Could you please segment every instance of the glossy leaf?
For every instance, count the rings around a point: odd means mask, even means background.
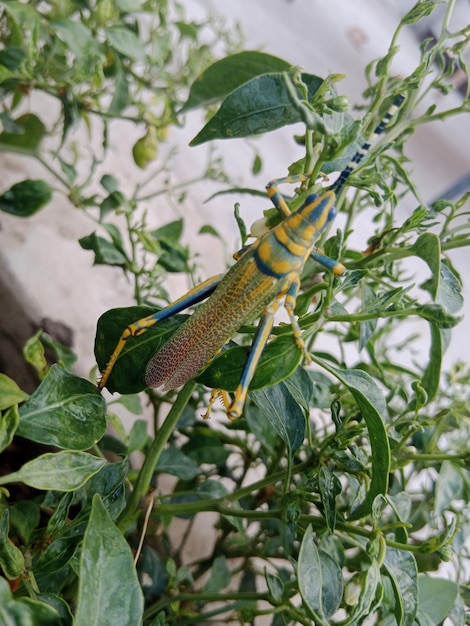
[[[106,404],[97,387],[88,381],[68,373],[58,365],[53,365],[37,389],[23,405],[20,409],[20,419],[17,434],[30,440],[63,448],[78,450],[84,450],[93,446],[104,434],[106,427]]]
[[[448,579],[438,578],[433,578],[421,574],[418,578],[418,608],[416,617],[418,622],[431,626],[437,626],[441,624],[449,613],[453,606],[457,598],[459,591],[458,584]]]
[[[290,64],[279,58],[259,51],[244,51],[229,56],[214,63],[203,72],[192,85],[189,96],[181,111],[182,112],[195,108],[210,105],[221,100],[234,90],[255,77],[266,73],[288,71]]]
[[[372,615],[381,603],[383,594],[381,584],[381,575],[380,568],[376,560],[372,560],[365,570],[351,580],[345,590],[345,598],[350,592],[350,584],[356,587],[354,591],[359,596],[354,598],[354,602],[346,602],[351,605],[351,610],[347,622],[347,626],[359,626],[363,624],[365,619]]]
[[[441,305],[447,312],[453,315],[457,314],[462,309],[464,302],[462,294],[462,284],[453,271],[443,262],[440,267],[440,275],[439,286],[436,299],[437,303]]]
[[[27,179],[15,184],[6,191],[0,195],[0,210],[18,217],[29,217],[38,211],[52,199],[52,189],[45,181]]]
[[[99,494],[106,509],[112,520],[116,520],[126,504],[126,488],[125,483],[128,478],[129,468],[129,463],[127,458],[117,462],[105,464],[85,485],[86,498],[84,502],[83,508],[91,507],[92,503],[92,499],[95,493]]]
[[[387,547],[385,558],[383,565],[391,580],[395,598],[395,615],[398,626],[413,626],[418,604],[417,592],[418,588],[418,574],[416,561],[414,556],[408,551]]]
[[[461,321],[461,317],[459,317],[452,315],[443,309],[443,307],[437,304],[429,304],[416,307],[415,314],[435,324],[440,328],[445,329],[452,329]]]
[[[127,542],[110,518],[98,494],[93,497],[93,504],[81,551],[76,615],[73,626],[126,626],[131,623],[140,624],[143,613],[143,596],[134,565],[132,552]]]
[[[439,388],[440,382],[443,351],[443,341],[442,332],[439,327],[432,323],[430,323],[431,344],[429,357],[426,368],[421,379],[421,385],[427,395],[427,403],[433,400]]]
[[[249,388],[255,390],[281,382],[294,373],[300,362],[302,355],[292,336],[278,336],[267,344],[262,354],[257,368]],[[250,347],[234,345],[226,349],[217,357],[194,380],[212,388],[220,388],[229,391],[234,391],[238,385]]]
[[[431,280],[428,282],[429,290],[434,301],[436,300],[439,286],[440,264],[441,249],[439,237],[435,233],[426,232],[421,234],[411,248],[415,255],[419,257],[426,262],[431,272]]]
[[[19,414],[17,406],[12,406],[2,414],[0,412],[0,453],[9,446],[17,429],[19,421]]]
[[[107,389],[111,392],[117,391],[123,394],[131,394],[140,392],[146,387],[144,379],[146,365],[152,357],[170,337],[187,316],[175,315],[168,319],[159,321],[142,334],[128,339],[113,369],[106,385]],[[157,311],[149,307],[136,306],[132,307],[113,309],[106,312],[98,319],[95,341],[95,355],[100,371],[103,371],[118,342],[121,335],[128,325]]]
[[[262,412],[266,420],[286,444],[293,455],[301,445],[305,437],[306,423],[305,414],[293,397],[289,391],[285,383],[281,382],[277,384],[251,393],[251,398]]]
[[[94,265],[105,265],[126,266],[128,261],[122,250],[118,248],[115,244],[100,236],[96,235],[96,233],[91,233],[90,235],[80,238],[79,243],[83,249],[93,251],[95,255],[94,260]]]
[[[187,456],[180,450],[172,447],[171,447],[162,451],[155,470],[158,473],[165,473],[176,476],[183,480],[190,480],[195,477],[200,473],[198,465],[193,460]]]
[[[225,99],[217,112],[189,144],[195,146],[217,139],[239,138],[272,131],[286,125],[297,123],[303,121],[298,109],[291,101],[283,73],[270,73],[255,77],[233,91]],[[313,96],[323,82],[322,78],[304,73],[301,77],[307,86],[309,99]],[[301,95],[298,90],[299,100]]]
[[[319,470],[318,480],[319,484],[319,491],[323,507],[323,511],[329,531],[334,533],[336,520],[336,498],[341,492],[341,483],[330,468],[323,466],[321,466]]]
[[[39,504],[36,502],[28,500],[21,500],[9,507],[11,524],[22,539],[24,543],[29,543],[32,535],[40,521],[41,510]]]
[[[5,131],[0,134],[0,147],[16,152],[28,154],[35,154],[40,146],[43,139],[46,134],[47,129],[41,120],[37,116],[32,113],[27,113],[14,120],[15,131]]]
[[[0,565],[3,572],[8,579],[13,580],[19,577],[23,571],[25,566],[24,556],[20,549],[9,539],[9,512],[7,508],[5,508],[0,517]]]
[[[121,54],[136,61],[143,60],[145,57],[145,50],[140,39],[134,32],[127,28],[120,26],[115,26],[104,30],[106,36],[109,44],[113,48]]]
[[[224,555],[221,555],[214,558],[211,569],[210,576],[204,586],[203,591],[206,593],[215,593],[219,592],[227,586],[230,582],[232,577],[231,572],[228,566],[227,561]]]
[[[20,388],[16,383],[16,382],[3,373],[0,373],[0,410],[6,409],[14,405],[25,401],[30,396]]]
[[[436,485],[435,503],[434,508],[436,516],[441,516],[447,509],[451,508],[454,502],[462,498],[465,491],[465,481],[460,468],[455,464],[450,461],[443,461],[439,472],[439,476]]]
[[[51,29],[58,34],[60,39],[64,42],[72,54],[79,59],[87,54],[90,55],[92,51],[97,53],[100,45],[98,40],[93,34],[91,30],[82,22],[63,18],[65,19],[58,19],[51,23]]]
[[[309,411],[311,404],[312,406],[313,391],[314,385],[308,371],[302,367],[297,367],[293,373],[284,381],[287,388],[292,396],[296,401],[305,411]]]
[[[84,485],[107,462],[84,452],[63,451],[58,453],[46,453],[25,464],[16,472],[0,477],[0,485],[20,481],[27,485],[42,490],[73,491]]]
[[[343,581],[340,566],[326,553],[318,550],[314,541],[312,528],[308,527],[303,538],[298,560],[297,573],[299,588],[303,601],[313,615],[316,623],[326,626],[330,623],[328,619],[335,613],[339,606],[343,595]]]
[[[384,419],[386,415],[386,406],[382,394],[373,379],[365,372],[361,370],[340,370],[312,355],[313,360],[336,377],[349,389],[357,404],[367,425],[371,449],[371,478],[369,488],[366,497],[362,502],[351,514],[351,518],[356,519],[368,514],[377,495],[387,493],[388,481],[388,476],[390,469],[390,449],[387,434],[384,423]]]
[[[4,578],[0,577],[0,624],[5,624],[5,626],[37,626],[62,626],[62,622],[58,613],[54,608],[42,602],[25,597],[19,598],[14,598],[10,590],[8,583]]]

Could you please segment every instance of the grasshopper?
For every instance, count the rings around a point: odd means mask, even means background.
[[[320,195],[310,193],[297,211],[291,212],[279,190],[279,184],[304,182],[310,177],[307,173],[272,180],[266,187],[268,196],[282,216],[280,223],[235,255],[237,261],[225,275],[220,274],[207,280],[163,309],[128,325],[122,334],[103,372],[98,384],[100,389],[104,387],[119,356],[129,338],[141,335],[154,324],[206,299],[180,327],[147,364],[145,374],[145,385],[167,391],[177,388],[198,374],[224,347],[243,323],[261,318],[238,385],[233,398],[226,408],[228,417],[232,420],[241,416],[249,387],[262,352],[269,338],[274,322],[274,314],[283,301],[292,326],[293,336],[307,363],[311,362],[294,311],[300,287],[300,275],[309,256],[340,277],[346,268],[337,261],[326,256],[314,245],[336,216],[335,199],[351,174],[368,152],[372,143],[382,132],[403,102],[404,97],[399,95],[370,138],[353,157],[334,184]],[[213,391],[207,415],[216,396]]]

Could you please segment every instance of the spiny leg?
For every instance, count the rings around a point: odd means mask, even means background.
[[[117,361],[129,338],[139,336],[144,333],[156,323],[169,317],[195,304],[208,297],[215,289],[223,278],[224,274],[219,274],[205,281],[163,309],[143,318],[142,318],[131,324],[124,330],[98,382],[98,389],[104,388]]]
[[[276,298],[265,310],[262,316],[253,340],[251,348],[244,366],[243,372],[238,385],[235,391],[234,398],[227,411],[228,418],[233,420],[241,416],[247,395],[249,385],[253,377],[260,358],[268,339],[272,329],[274,321],[274,315],[280,304],[284,294],[280,294]]]
[[[303,354],[307,365],[311,364],[311,358],[306,348],[305,344],[297,317],[294,312],[295,310],[296,302],[300,287],[300,279],[298,276],[295,281],[290,286],[286,294],[284,305],[289,317],[292,326],[294,338],[298,347]]]
[[[298,182],[303,182],[309,179],[310,174],[306,173],[307,174],[302,174],[283,177],[272,180],[266,186],[267,193],[274,205],[283,217],[287,217],[292,214],[287,204],[279,190],[279,185],[286,183],[294,184]]]
[[[214,388],[211,392],[211,394],[206,412],[202,416],[204,420],[209,419],[212,408],[216,400],[220,399],[227,413],[231,404],[231,400],[228,392],[222,389],[218,389]]]

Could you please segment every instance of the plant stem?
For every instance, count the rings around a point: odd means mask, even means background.
[[[149,489],[151,480],[157,463],[161,454],[194,390],[195,382],[189,381],[183,387],[162,426],[156,434],[142,467],[139,473],[132,492],[127,503],[126,507],[119,517],[117,525],[124,533],[135,520],[138,515],[141,500],[145,497]]]

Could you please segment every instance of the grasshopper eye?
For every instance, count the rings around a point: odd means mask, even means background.
[[[327,221],[328,223],[334,220],[337,214],[337,211],[335,206],[334,205],[329,209]]]

